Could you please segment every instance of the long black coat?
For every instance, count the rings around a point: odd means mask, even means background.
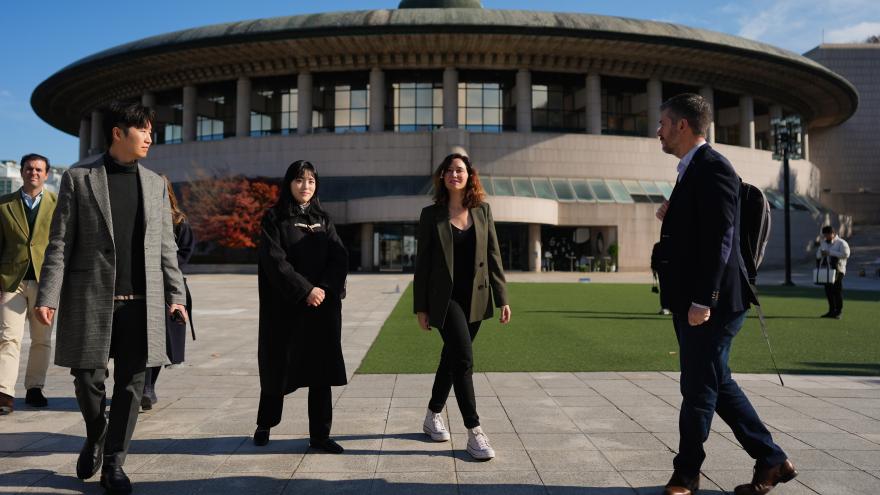
[[[262,393],[287,394],[299,388],[314,385],[345,385],[347,381],[341,346],[341,299],[344,295],[348,263],[346,250],[329,219],[324,216],[292,217],[280,214],[274,208],[267,211],[263,219],[259,255],[258,281],[260,306],[258,358]],[[326,296],[322,304],[317,307],[306,306],[306,297],[315,286],[325,289]],[[313,232],[294,225],[301,222],[310,225],[316,220],[323,225]]]

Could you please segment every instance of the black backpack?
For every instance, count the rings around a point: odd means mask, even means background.
[[[755,286],[757,271],[763,259],[771,228],[770,205],[763,192],[758,188],[741,180],[740,193],[740,251],[745,264],[749,283]]]

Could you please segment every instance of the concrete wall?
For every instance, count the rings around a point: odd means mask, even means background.
[[[877,125],[880,120],[880,44],[860,44],[856,45],[822,45],[805,54],[844,77],[856,87],[859,93],[859,105],[854,115],[841,125],[829,128],[810,129],[809,143],[810,157],[824,173],[821,186],[824,191],[821,197],[823,202],[836,211],[851,215],[855,223],[880,223],[880,142],[877,138]]]

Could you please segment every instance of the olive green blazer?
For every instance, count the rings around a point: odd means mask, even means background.
[[[435,204],[424,208],[421,213],[419,222],[416,267],[413,284],[414,296],[414,313],[427,312],[430,326],[440,329],[444,324],[453,288],[453,244],[452,231],[447,206]],[[493,317],[493,307],[490,303],[490,291],[496,307],[508,305],[500,251],[491,210],[487,202],[470,210],[476,234],[473,286],[469,322],[481,321]]]
[[[56,194],[44,189],[35,221],[33,235],[31,235],[24,206],[21,199],[21,188],[0,198],[0,286],[4,292],[15,292],[26,273],[29,263],[33,263],[38,282],[48,242],[51,221],[56,205]]]

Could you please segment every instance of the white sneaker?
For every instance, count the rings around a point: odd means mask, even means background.
[[[476,427],[468,430],[467,452],[474,458],[478,460],[488,460],[495,457],[495,453],[489,442],[488,438],[479,425]]]
[[[439,413],[435,413],[429,409],[423,423],[423,429],[424,433],[431,437],[432,440],[438,442],[445,442],[450,440],[450,435],[445,426],[442,419],[442,415]]]

